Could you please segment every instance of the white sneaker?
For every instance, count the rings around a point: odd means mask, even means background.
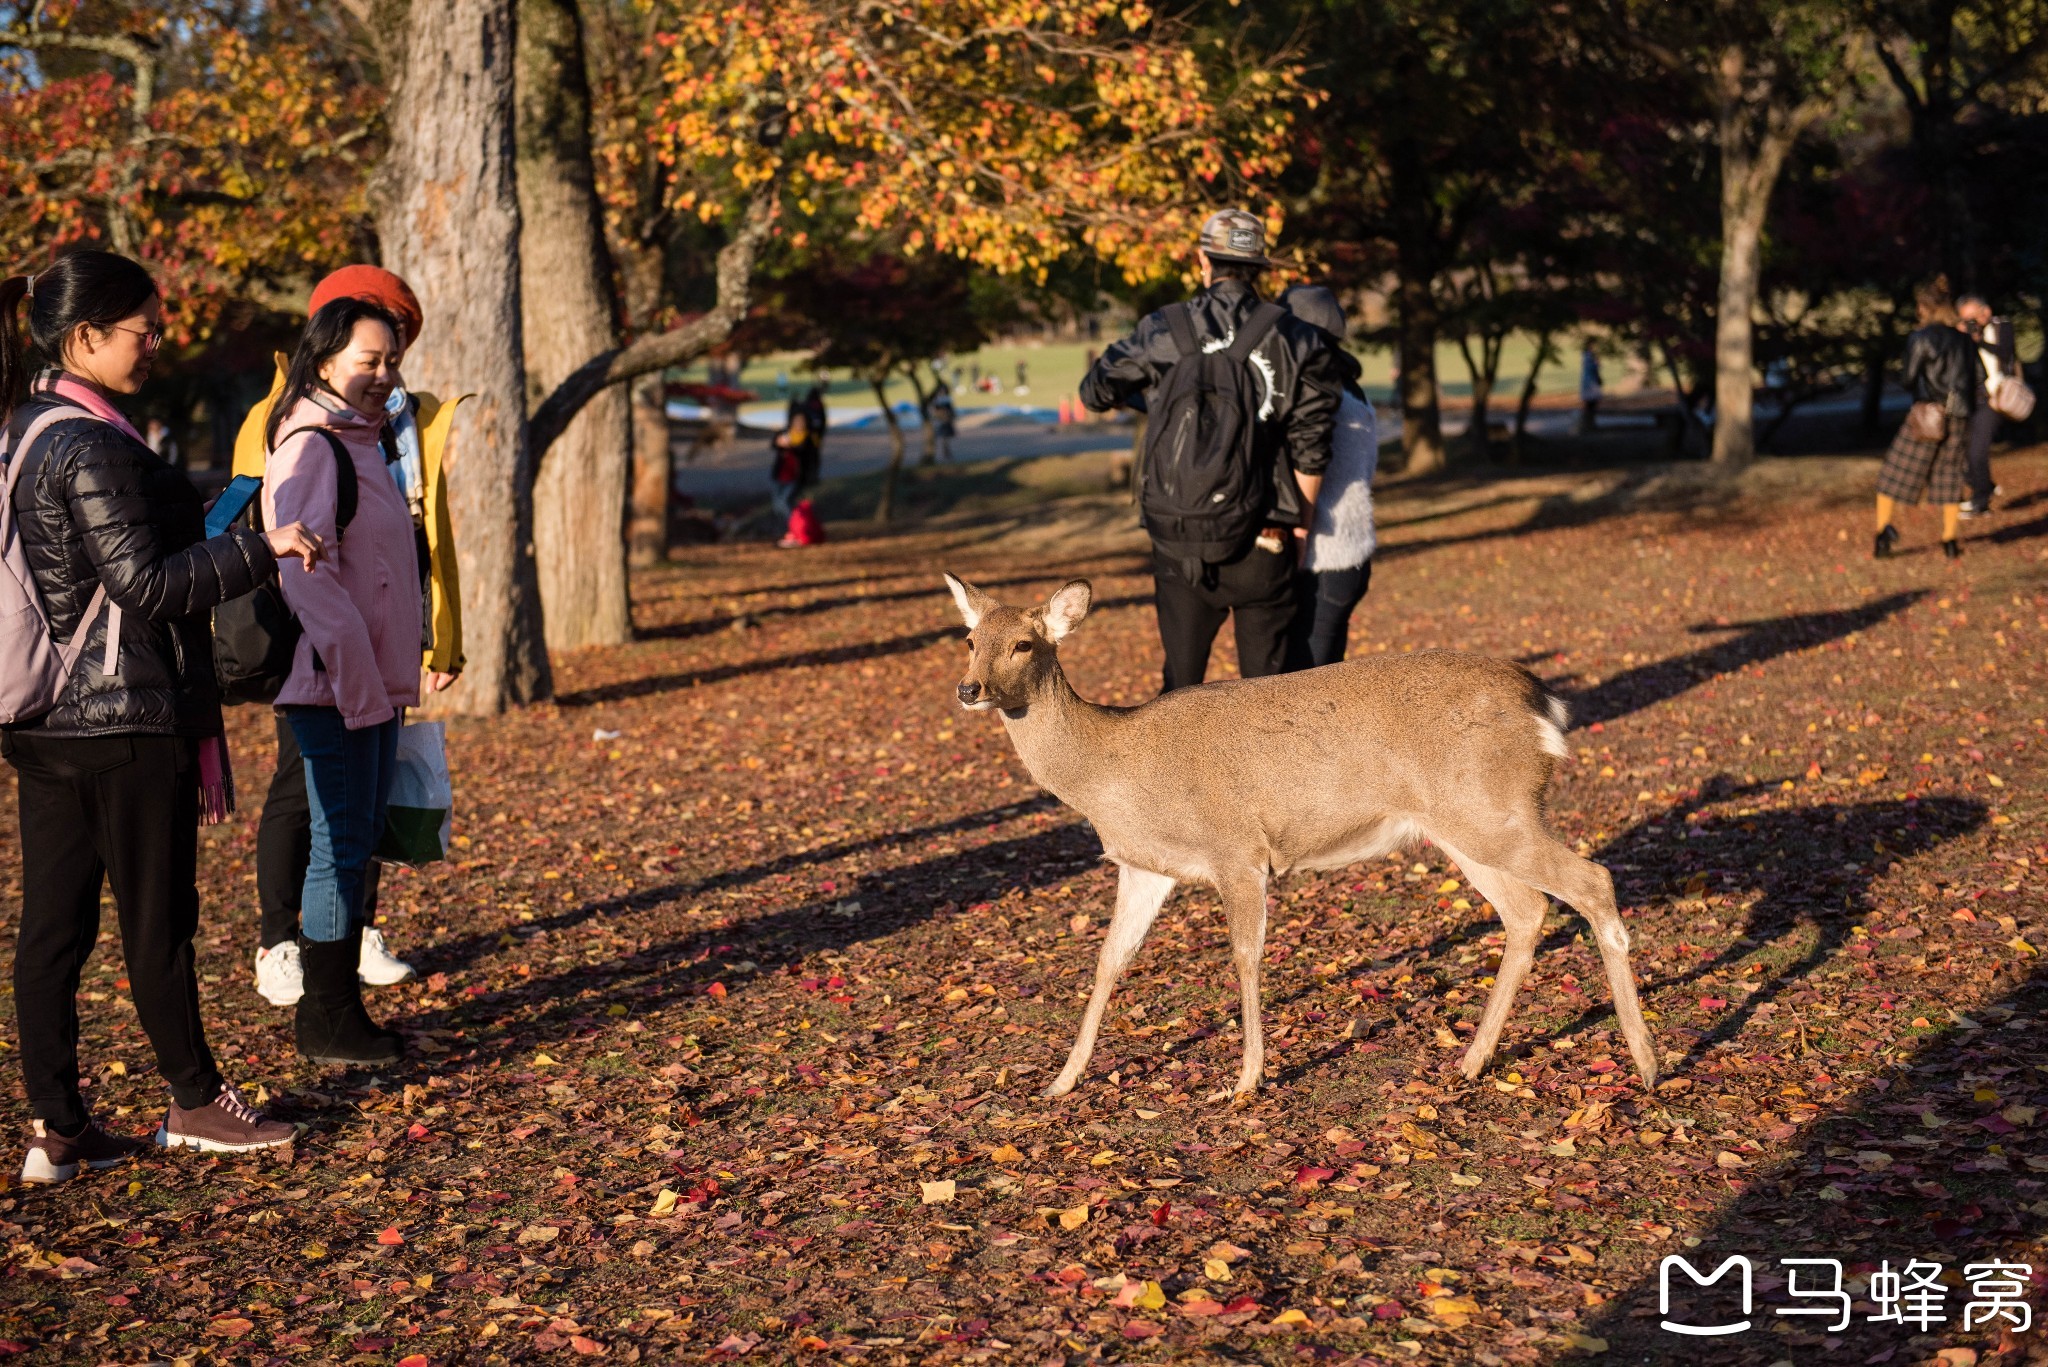
[[[257,992],[271,1004],[282,1007],[294,1006],[303,994],[303,976],[299,947],[295,940],[287,940],[273,947],[257,949],[255,960],[255,983]]]
[[[359,959],[359,977],[363,983],[375,986],[390,986],[407,981],[417,976],[412,966],[390,954],[380,931],[374,928],[365,928],[362,935]]]

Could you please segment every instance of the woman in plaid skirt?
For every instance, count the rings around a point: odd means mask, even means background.
[[[1960,506],[1966,496],[1968,431],[1982,381],[1981,364],[1969,339],[1959,330],[1957,313],[1943,277],[1915,291],[1920,327],[1907,338],[1903,382],[1914,399],[1914,410],[1901,426],[1886,455],[1877,483],[1875,558],[1890,556],[1900,535],[1893,523],[1897,502],[1934,502],[1942,507],[1942,551],[1950,560],[1959,557]],[[1916,418],[1923,418],[1931,427],[1938,415],[1940,437],[1924,435]]]

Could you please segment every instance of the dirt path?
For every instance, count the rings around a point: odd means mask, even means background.
[[[1908,521],[1902,558],[1868,559],[1867,463],[1767,463],[1735,497],[1678,512],[1678,476],[1563,476],[1384,493],[1385,546],[1353,651],[1459,647],[1522,659],[1575,700],[1572,752],[1552,796],[1559,829],[1616,874],[1668,1080],[1644,1096],[1620,1049],[1595,955],[1560,911],[1493,1070],[1474,1086],[1452,1067],[1498,956],[1497,925],[1430,849],[1278,888],[1268,946],[1269,1087],[1248,1105],[1201,1101],[1236,1070],[1235,999],[1216,899],[1199,891],[1171,901],[1119,997],[1089,1078],[1063,1103],[1038,1100],[1075,1027],[1113,892],[1092,833],[1030,785],[994,720],[952,706],[961,635],[935,577],[944,565],[1015,601],[1086,574],[1101,605],[1062,654],[1084,696],[1137,703],[1157,687],[1149,585],[1126,508],[1107,496],[807,553],[707,548],[637,584],[643,642],[561,660],[561,704],[454,730],[460,861],[387,878],[386,935],[423,978],[372,997],[424,1055],[381,1076],[313,1071],[291,1056],[288,1018],[252,994],[254,811],[203,841],[203,996],[227,1072],[309,1129],[288,1162],[155,1159],[53,1190],[0,1189],[0,1352],[28,1360],[512,1361],[544,1356],[897,1362],[1114,1360],[1921,1363],[1949,1344],[1990,1355],[2010,1321],[1962,1325],[1982,1263],[2047,1264],[2044,918],[2048,453],[2005,460],[2008,511],[1972,525],[1961,563],[1932,554],[1931,513]],[[119,1128],[143,1132],[163,1104],[110,940],[83,985],[93,1097]],[[1658,1262],[1676,1253],[1705,1273],[1737,1254],[1754,1263],[1752,1328],[1716,1339],[1659,1329]],[[1870,1323],[1870,1273],[1939,1262],[1942,1321]],[[1853,1322],[1791,1317],[1783,1258],[1838,1258]],[[268,777],[268,716],[234,716],[245,794]],[[11,820],[0,834],[2,933],[20,900]],[[1712,1326],[1739,1312],[1682,1295],[1670,1317]]]

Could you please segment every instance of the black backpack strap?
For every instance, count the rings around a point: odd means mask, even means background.
[[[1272,301],[1260,301],[1239,329],[1227,353],[1235,362],[1244,363],[1271,332],[1278,322],[1288,311]]]
[[[329,446],[337,464],[337,535],[348,527],[356,514],[359,501],[358,477],[352,457],[337,435],[331,429],[315,425],[294,429],[278,439],[278,447],[291,437],[307,432],[313,433],[323,438]]]
[[[1179,357],[1197,356],[1202,354],[1202,345],[1193,325],[1193,303],[1189,302],[1176,306],[1170,306],[1162,310],[1165,317]]]

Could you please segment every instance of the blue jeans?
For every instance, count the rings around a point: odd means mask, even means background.
[[[308,941],[342,941],[362,918],[368,864],[384,830],[388,795],[393,782],[400,717],[372,727],[348,731],[337,708],[295,705],[281,708],[303,755],[311,819],[311,852],[301,896],[301,929]]]

